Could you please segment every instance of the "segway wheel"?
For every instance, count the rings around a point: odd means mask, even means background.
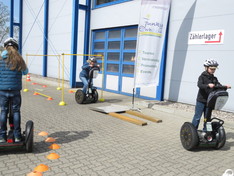
[[[194,149],[198,146],[199,142],[199,140],[196,128],[194,127],[192,123],[186,122],[182,125],[180,132],[180,136],[181,142],[183,146],[185,149],[190,151]]]
[[[83,91],[81,90],[77,90],[75,94],[75,99],[78,104],[83,104],[85,100],[85,95]]]
[[[218,128],[216,136],[217,143],[216,144],[215,149],[218,149],[216,150],[220,149],[225,145],[226,141],[226,134],[224,129],[222,125],[221,127]],[[218,124],[218,122],[213,122],[212,124],[213,130]]]
[[[98,100],[98,93],[96,89],[94,89],[93,92],[93,99],[92,103],[96,103]]]
[[[32,121],[27,121],[25,131],[25,145],[26,151],[30,153],[31,152],[33,151],[33,139],[34,129],[34,125]]]

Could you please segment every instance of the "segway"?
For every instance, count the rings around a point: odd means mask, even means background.
[[[98,100],[98,94],[97,90],[93,85],[93,79],[97,78],[98,74],[100,70],[101,69],[97,66],[94,66],[89,72],[89,76],[88,85],[86,93],[85,93],[80,89],[77,90],[75,94],[75,99],[78,104],[91,103],[96,103]]]
[[[28,152],[32,152],[33,150],[33,136],[34,126],[33,121],[30,120],[26,122],[25,130],[22,134],[22,138],[20,142],[15,142],[14,136],[13,133],[14,128],[13,121],[13,114],[11,105],[11,101],[9,104],[8,118],[7,116],[9,122],[10,130],[8,131],[7,138],[6,142],[0,143],[0,150],[9,149],[22,148],[26,150]]]
[[[225,86],[215,86],[213,91],[209,94],[207,102],[207,111],[204,118],[204,129],[202,130],[197,130],[192,123],[188,122],[185,122],[182,126],[180,132],[180,136],[181,142],[183,146],[185,149],[190,151],[195,149],[199,147],[212,147],[215,149],[220,149],[225,145],[226,139],[226,134],[223,126],[224,122],[224,121],[220,119],[215,117],[211,119],[212,111],[213,110],[220,110],[226,103],[228,99],[228,92],[226,91],[227,87]]]

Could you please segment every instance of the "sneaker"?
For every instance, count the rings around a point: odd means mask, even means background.
[[[2,137],[0,137],[0,143],[2,143],[6,142],[6,139]]]
[[[15,138],[15,141],[16,143],[21,142],[21,138]]]

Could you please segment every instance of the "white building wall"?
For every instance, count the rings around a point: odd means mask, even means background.
[[[100,8],[92,10],[91,13],[91,30],[98,29],[114,27],[128,26],[133,25],[137,25],[139,22],[140,9],[141,1],[139,0],[134,0],[127,2],[113,5]]]
[[[170,18],[170,27],[168,43],[168,47],[166,71],[165,86],[164,98],[170,100],[191,104],[195,104],[198,90],[197,83],[198,77],[204,70],[203,64],[206,59],[213,58],[217,60],[220,65],[215,74],[222,84],[227,84],[234,85],[234,79],[232,76],[232,67],[234,63],[233,59],[234,55],[233,44],[234,35],[232,31],[234,26],[231,22],[234,17],[234,1],[228,0],[223,1],[215,0],[198,1],[192,0],[173,0],[172,2]],[[197,31],[218,30],[223,29],[225,34],[224,37],[224,43],[221,45],[188,45],[188,33],[191,31]],[[223,110],[231,111],[234,112],[233,102],[234,104],[234,90],[228,90],[230,96],[228,101]]]
[[[33,1],[35,0],[26,0],[28,1],[23,1],[23,7],[24,11],[23,12],[23,24],[22,45],[22,56],[27,60],[27,64],[29,69],[29,73],[32,73],[41,75],[42,73],[42,57],[40,56],[30,56],[26,57],[26,54],[42,54],[43,52],[43,36],[44,16],[44,11],[43,0]],[[37,19],[36,21],[34,20]]]
[[[49,10],[48,31],[48,55],[61,55],[62,53],[69,54],[70,54],[71,50],[71,43],[72,21],[72,9],[73,5],[72,0],[59,0],[61,1],[54,0],[50,0],[49,3]],[[48,56],[47,75],[49,77],[57,78],[61,78],[62,76],[62,57],[50,56]],[[70,76],[70,56],[64,56],[64,70],[65,70],[64,74],[65,80],[69,80]],[[59,71],[59,65],[60,67],[60,75],[58,75]]]

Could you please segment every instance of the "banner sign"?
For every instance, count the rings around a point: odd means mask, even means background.
[[[171,0],[142,0],[141,5],[141,12],[139,25],[138,30],[138,35],[136,55],[135,74],[135,87],[149,86],[153,86],[158,85],[160,65],[166,29],[167,26],[170,3]]]
[[[189,33],[188,40],[188,44],[223,44],[224,38],[224,30],[211,30],[207,31],[192,31]]]

